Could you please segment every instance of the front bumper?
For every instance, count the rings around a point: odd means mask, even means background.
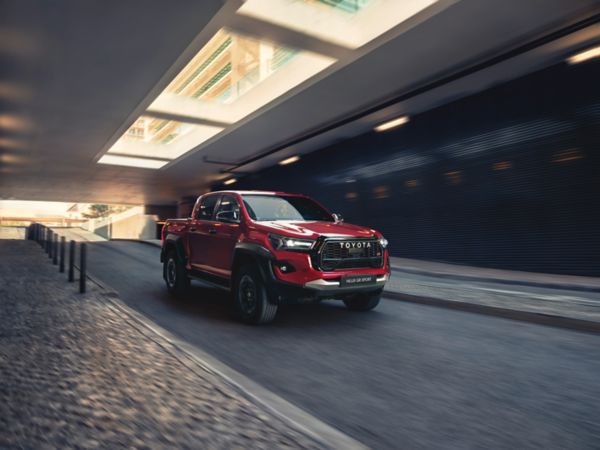
[[[319,301],[325,299],[342,299],[357,293],[381,292],[389,277],[387,273],[377,276],[375,283],[352,286],[340,287],[340,279],[325,279],[321,278],[307,282],[301,285],[280,280],[270,271],[270,282],[266,285],[271,295],[269,296],[276,304],[287,304],[310,303]]]
[[[339,280],[317,279],[304,284],[304,288],[315,290],[320,292],[339,293],[343,293],[347,292],[350,293],[367,290],[376,290],[383,287],[389,278],[388,274],[384,274],[378,277],[377,276],[375,283],[364,285],[341,287]]]

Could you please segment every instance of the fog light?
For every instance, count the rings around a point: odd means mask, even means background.
[[[290,263],[286,262],[276,262],[275,264],[279,269],[281,272],[285,274],[290,273],[295,271],[295,269]]]

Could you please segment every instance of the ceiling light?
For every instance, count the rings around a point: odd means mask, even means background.
[[[394,128],[405,124],[410,121],[409,116],[402,116],[400,117],[381,124],[375,127],[374,130],[378,132],[386,131],[393,128]]]
[[[575,64],[579,63],[595,58],[600,57],[600,45],[581,52],[574,55],[566,59],[569,64]]]
[[[12,163],[20,163],[24,161],[25,160],[21,157],[17,155],[6,154],[2,154],[1,156],[0,154],[0,161],[3,163],[11,164]]]
[[[5,115],[0,115],[0,128],[3,128],[15,131],[26,131],[32,127],[30,121],[20,116],[4,114]]]
[[[31,99],[32,93],[30,89],[23,85],[15,83],[4,82],[0,82],[0,97],[10,100],[14,101],[27,100]]]
[[[233,178],[229,178],[231,179],[227,179],[223,184],[225,185],[229,185],[233,184],[237,182],[237,179]]]
[[[26,143],[24,141],[15,139],[5,138],[0,138],[0,148],[17,149],[22,149],[26,147]]]
[[[288,165],[298,161],[301,158],[297,155],[295,155],[282,160],[277,164],[282,165]]]
[[[102,156],[98,162],[99,164],[116,165],[132,167],[152,169],[159,169],[165,165],[170,161],[164,160],[142,158],[138,158],[126,156],[112,155],[106,154]]]

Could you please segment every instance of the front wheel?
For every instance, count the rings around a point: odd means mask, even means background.
[[[381,295],[381,291],[373,293],[360,293],[348,298],[343,300],[347,308],[351,310],[358,311],[368,311],[373,309],[379,304]]]
[[[187,291],[190,285],[190,280],[183,264],[177,256],[175,251],[171,250],[167,254],[163,267],[163,275],[169,292],[175,295],[182,295]]]
[[[251,266],[243,266],[236,272],[233,293],[233,303],[236,314],[242,321],[252,324],[264,324],[272,321],[276,314],[278,307],[276,304],[270,303],[264,280],[259,271],[255,268]]]

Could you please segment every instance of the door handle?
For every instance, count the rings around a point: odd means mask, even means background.
[[[189,229],[190,232],[194,232],[197,230],[195,229],[197,228],[193,227]]]
[[[211,234],[216,234],[217,232],[218,231],[214,228],[212,228],[207,231]]]

